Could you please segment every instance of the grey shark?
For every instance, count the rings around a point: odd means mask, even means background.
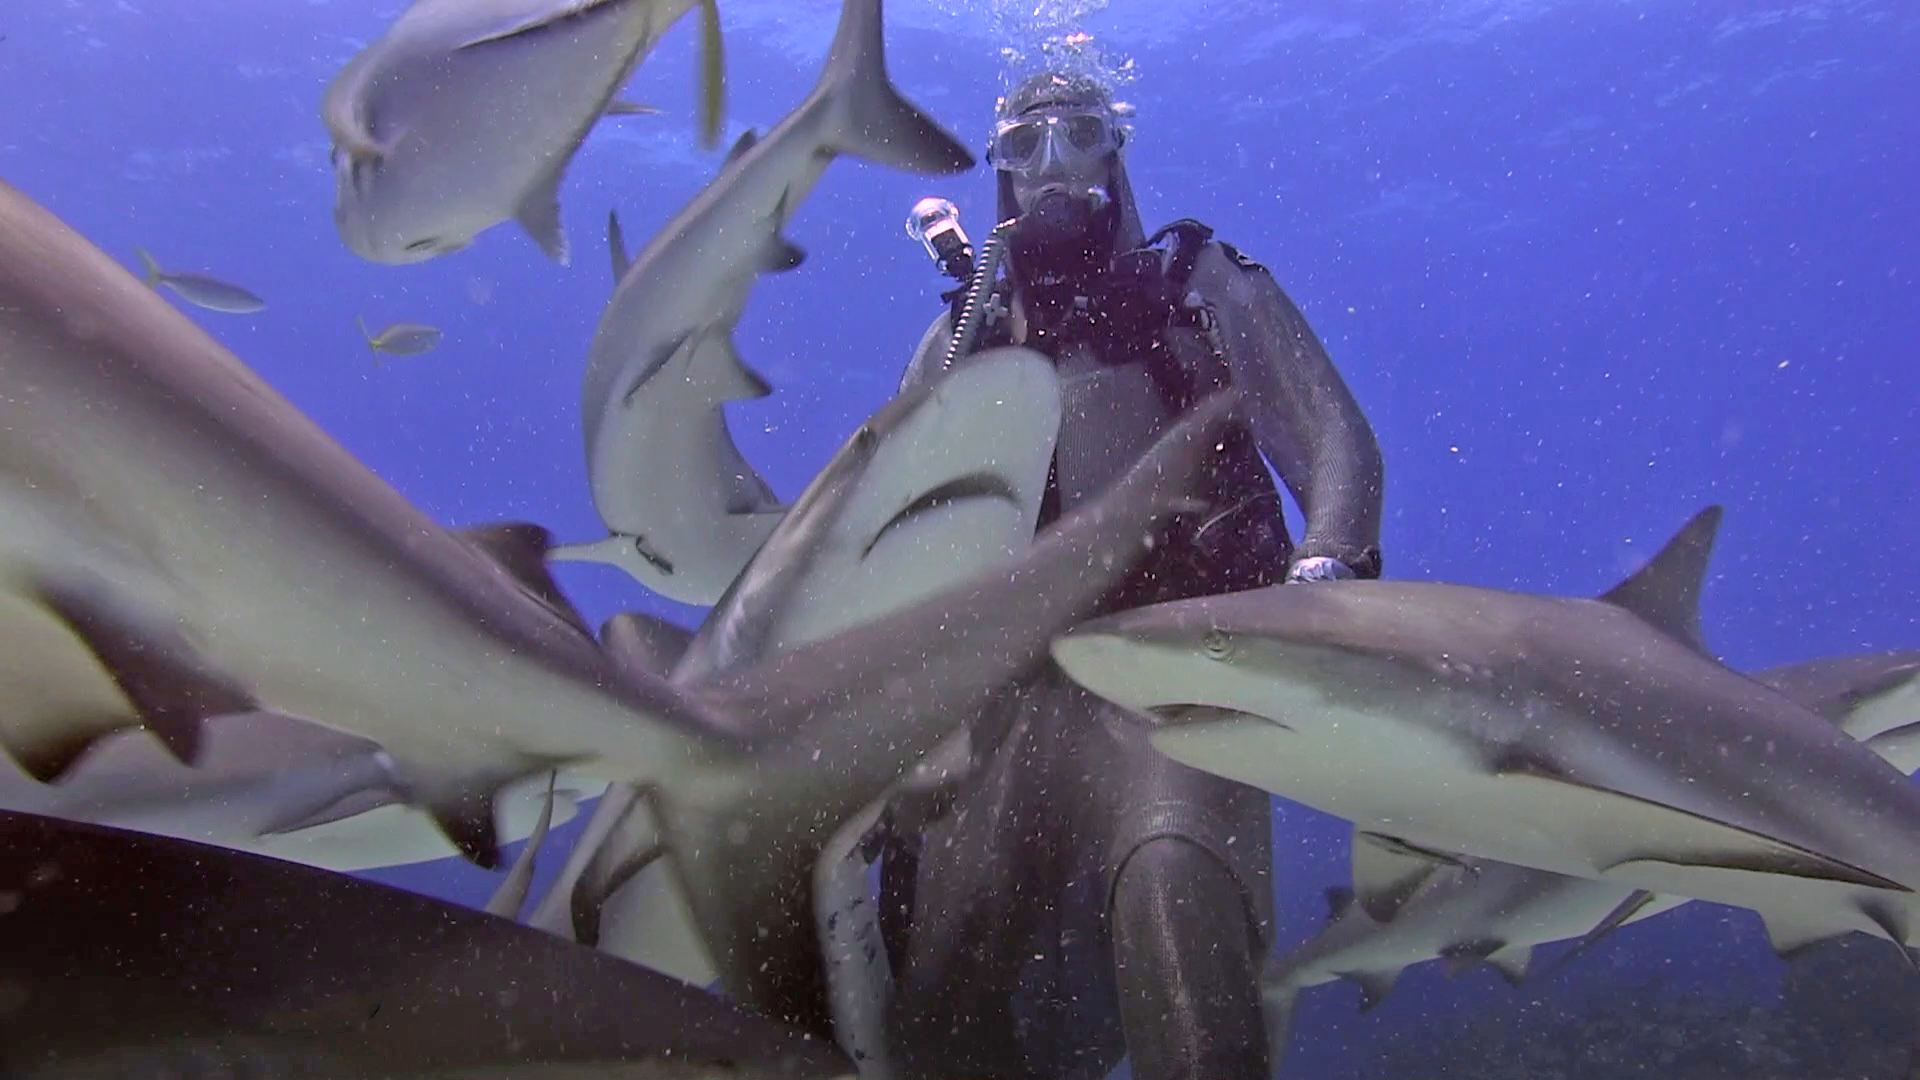
[[[429,816],[407,806],[389,757],[370,741],[271,712],[214,716],[203,722],[201,748],[195,767],[180,763],[143,729],[127,729],[101,738],[57,784],[41,784],[6,762],[0,762],[0,808],[130,829],[258,853],[344,873],[461,856]],[[545,781],[537,776],[507,785],[495,795],[493,813],[499,842],[511,843],[531,836],[543,809]],[[553,801],[553,823],[564,824],[605,785],[565,773]]]
[[[468,856],[493,864],[492,794],[510,781],[565,765],[607,780],[646,782],[746,748],[746,729],[731,716],[702,711],[655,677],[616,670],[545,572],[546,532],[534,526],[495,526],[456,535],[437,526],[155,292],[16,190],[0,185],[0,377],[10,389],[0,401],[0,685],[28,691],[0,703],[0,742],[39,780],[60,775],[100,734],[143,723],[185,761],[196,757],[203,717],[264,709],[308,720],[376,742],[390,755],[405,801],[429,811]]]
[[[1275,958],[1267,970],[1266,997],[1273,1046],[1285,1049],[1294,998],[1307,987],[1344,979],[1362,986],[1364,1008],[1383,999],[1404,967],[1441,959],[1455,972],[1484,962],[1517,984],[1527,974],[1533,946],[1580,937],[1591,941],[1618,927],[1648,918],[1688,902],[1684,897],[1657,896],[1622,885],[1567,876],[1473,857],[1424,858],[1378,836],[1355,834],[1352,890],[1336,890],[1327,928],[1299,947]],[[1908,651],[1827,658],[1754,672],[1753,679],[1775,688],[1845,730],[1870,722],[1896,727],[1920,722],[1920,696],[1905,691],[1920,674],[1920,653]]]
[[[968,713],[968,701],[993,690],[1000,673],[1042,655],[1031,625],[1010,621],[983,651],[970,651],[949,636],[965,624],[984,628],[1021,615],[993,609],[1019,578],[1021,599],[1044,606],[1045,621],[1114,571],[1065,554],[1072,530],[1037,548],[1032,539],[1060,415],[1059,390],[1051,364],[1035,352],[1010,348],[896,398],[874,414],[817,476],[674,663],[673,683],[694,694],[719,685],[761,704],[727,706],[761,716],[812,716],[817,733],[787,746],[779,760],[757,758],[727,797],[693,804],[656,791],[630,811],[611,788],[588,827],[591,837],[614,835],[599,858],[604,868],[625,864],[656,844],[670,857],[646,874],[667,876],[696,920],[704,949],[679,946],[674,921],[648,911],[649,940],[625,942],[645,955],[700,953],[733,991],[757,1002],[803,1001],[808,1022],[817,1022],[817,945],[812,937],[808,878],[821,846],[835,825],[872,799]],[[1074,529],[1107,514],[1135,518],[1115,557],[1126,562],[1155,511],[1139,476]],[[575,930],[620,932],[594,910],[611,896],[586,873],[570,900],[553,895],[541,907],[548,919],[570,909]],[[1169,441],[1153,462],[1177,472],[1187,444]],[[682,646],[639,648],[636,666],[657,665]],[[585,865],[578,851],[562,882]],[[630,621],[624,638],[648,641]],[[770,939],[748,929],[779,926]],[[607,648],[623,648],[610,625]]]
[[[765,396],[769,385],[740,361],[732,335],[759,274],[796,267],[802,256],[782,231],[833,159],[845,154],[923,174],[958,173],[975,163],[969,151],[896,91],[885,70],[882,0],[845,0],[829,54],[815,90],[763,138],[743,137],[714,181],[665,225],[624,273],[598,324],[589,353],[581,400],[591,497],[610,535],[602,541],[558,549],[554,557],[605,562],[621,567],[650,589],[683,603],[713,604],[772,529],[779,507],[750,470],[736,471],[720,410],[725,402]]]
[[[624,527],[598,542],[556,548],[551,557],[559,560],[597,561],[622,566],[660,594],[688,603],[712,604],[785,514],[785,507],[735,443],[722,407],[726,401],[761,397],[771,392],[764,382],[741,367],[721,343],[702,347],[720,351],[689,355],[684,378],[655,379],[648,392],[610,421],[619,427],[601,441],[609,456],[589,459],[601,516]],[[617,286],[630,265],[617,216],[609,213],[608,242]]]
[[[506,220],[516,220],[549,256],[565,264],[569,256],[558,207],[558,188],[568,164],[635,66],[697,0],[416,0],[378,40],[351,59],[328,85],[320,110],[334,149],[336,225],[345,244],[361,257],[380,263],[413,263],[465,248],[482,231]],[[715,0],[700,0],[705,17],[708,142],[718,131],[720,40]]]
[[[1193,508],[1187,493],[1214,453],[1237,398],[1221,393],[1198,405],[1098,500],[1060,522],[1023,551],[916,603],[749,663],[676,684],[696,700],[714,700],[725,711],[765,718],[792,736],[759,751],[731,771],[732,784],[643,788],[677,880],[727,992],[767,1014],[824,1034],[829,1029],[828,1002],[814,920],[812,872],[833,829],[875,800],[1021,671],[1043,659],[1049,638],[1088,614],[1150,547],[1169,518]],[[871,458],[882,444],[872,428],[863,428],[842,448],[842,455]],[[787,549],[782,532],[807,528],[807,517],[790,515],[759,558],[780,558]],[[916,407],[926,396],[910,392],[881,410],[880,419]]]
[[[326,871],[180,840],[0,811],[0,988],[0,1074],[30,1080],[141,1076],[297,1076],[427,1078],[790,1078],[851,1076],[855,1070],[826,1041],[808,1038],[677,981],[497,917]]]
[[[1900,771],[1826,720],[1713,659],[1700,642],[1696,604],[1720,514],[1713,507],[1693,519],[1648,565],[1595,601],[1438,584],[1346,582],[1274,588],[1144,608],[1093,621],[1055,642],[1054,657],[1074,679],[1127,708],[1159,718],[1152,743],[1174,759],[1294,799],[1419,849],[1472,855],[1666,895],[1704,899],[1758,910],[1780,951],[1853,930],[1909,944],[1914,888],[1920,885],[1920,793]]]

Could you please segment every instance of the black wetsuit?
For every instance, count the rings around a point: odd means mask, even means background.
[[[1150,749],[1140,724],[1081,689],[1049,662],[1013,686],[974,725],[977,769],[960,788],[950,813],[889,847],[884,858],[882,912],[896,976],[888,1036],[904,1076],[1052,1080],[1102,1077],[1130,1050],[1137,1079],[1265,1077],[1268,1066],[1256,982],[1269,945],[1271,808],[1267,794],[1175,763]],[[1212,312],[1214,334],[1175,329],[1154,340],[1153,320],[1114,334],[1124,317],[1071,341],[1042,334],[1024,341],[1051,353],[1062,376],[1064,416],[1042,523],[1097,493],[1165,429],[1183,401],[1223,380],[1245,391],[1246,429],[1204,495],[1217,512],[1197,517],[1112,595],[1108,610],[1280,582],[1291,559],[1329,555],[1366,577],[1377,576],[1382,468],[1372,431],[1303,317],[1265,271],[1211,242],[1194,263],[1190,285]],[[1297,547],[1290,543],[1276,492],[1255,448],[1269,457],[1306,514],[1307,534]],[[945,355],[948,314],[931,326],[903,382],[917,382]]]

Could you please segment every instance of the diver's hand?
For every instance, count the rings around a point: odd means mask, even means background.
[[[1354,571],[1340,560],[1329,557],[1318,556],[1302,559],[1292,565],[1285,577],[1285,583],[1289,584],[1336,580],[1351,580],[1357,577]]]

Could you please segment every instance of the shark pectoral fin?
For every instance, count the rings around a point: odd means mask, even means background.
[[[184,636],[178,626],[119,602],[107,587],[69,578],[42,577],[35,586],[38,601],[80,639],[116,684],[142,722],[182,764],[195,765],[199,755],[202,719],[225,714],[253,711],[259,707],[246,690],[213,667]],[[22,764],[37,776],[66,756],[62,769],[72,761],[64,752]]]
[[[1428,852],[1395,838],[1376,833],[1356,831],[1353,837],[1351,861],[1355,897],[1359,905],[1375,922],[1391,922],[1401,907],[1435,870],[1449,863],[1459,864],[1458,858]]]
[[[1910,967],[1916,966],[1913,955],[1905,947],[1912,935],[1912,924],[1911,913],[1907,906],[1887,896],[1871,896],[1858,899],[1857,905],[1862,913],[1889,941],[1901,948],[1902,955]]]
[[[669,675],[691,643],[694,632],[659,617],[630,612],[616,615],[603,624],[600,637],[603,650],[621,667],[663,679]]]
[[[553,578],[547,564],[552,547],[551,533],[542,526],[520,522],[502,522],[459,530],[455,534],[485,554],[523,588],[585,635],[591,637],[591,629]]]
[[[515,219],[546,255],[562,266],[570,265],[570,254],[568,244],[561,224],[558,190],[565,162],[561,161],[537,180],[527,192],[516,208]]]
[[[613,280],[617,286],[624,277],[632,262],[628,248],[624,238],[624,233],[615,210],[610,210],[608,214],[607,233],[607,241]]]
[[[796,269],[804,263],[806,256],[805,251],[792,241],[774,232],[770,235],[766,249],[762,252],[758,266],[761,271],[771,273],[787,272]]]
[[[599,950],[698,986],[711,986],[719,976],[717,964],[698,926],[670,859],[657,859],[609,897],[602,911]]]
[[[690,360],[690,369],[696,372],[720,401],[754,400],[769,396],[772,392],[771,384],[742,360],[730,336],[721,332],[705,335],[695,346],[695,354]]]
[[[1445,969],[1449,977],[1456,977],[1487,960],[1493,954],[1506,947],[1507,943],[1503,940],[1494,938],[1477,938],[1448,945],[1441,950],[1440,955],[1445,962]]]
[[[1920,768],[1920,722],[1884,731],[1866,740],[1864,746],[1900,770],[1903,774],[1910,775]]]
[[[1722,508],[1711,505],[1694,516],[1643,567],[1598,598],[1634,614],[1653,627],[1682,642],[1704,656],[1713,656],[1702,640],[1698,611],[1702,586],[1722,516]]]
[[[64,777],[98,740],[104,737],[106,729],[116,724],[131,728],[139,723],[137,717],[62,714],[60,723],[48,725],[38,738],[24,739],[13,735],[4,739],[4,747],[8,755],[30,776],[40,783],[53,783]]]
[[[1327,908],[1326,921],[1330,924],[1336,922],[1350,913],[1356,911],[1365,916],[1364,910],[1357,907],[1355,891],[1351,887],[1341,886],[1333,886],[1326,889],[1325,896]]]
[[[634,538],[620,534],[613,534],[599,540],[581,543],[556,545],[547,552],[548,561],[573,562],[594,562],[618,566],[623,564],[623,556],[630,551],[634,543]]]
[[[605,905],[612,895],[664,853],[653,814],[644,800],[636,798],[629,801],[585,863],[569,894],[568,907],[574,940],[588,946],[598,945]]]
[[[272,819],[259,830],[260,837],[284,835],[341,821],[404,801],[400,792],[390,788],[381,787],[363,789],[332,800],[319,808],[304,807]]]
[[[613,566],[625,571],[642,584],[652,588],[657,586],[663,577],[671,577],[675,572],[674,562],[648,546],[644,538],[627,534],[615,533],[601,540],[579,544],[561,545],[548,550],[548,561],[563,561],[592,562]]]
[[[1382,972],[1337,972],[1340,978],[1357,984],[1361,992],[1361,1013],[1369,1012],[1383,1002],[1392,989],[1401,971],[1397,970]]]
[[[1900,893],[1912,893],[1906,886],[1862,867],[1719,818],[1627,792],[1584,782],[1561,769],[1554,761],[1521,747],[1509,747],[1495,756],[1488,769],[1502,784],[1531,805],[1556,807],[1568,822],[1608,822],[1615,826],[1609,842],[1617,846],[1634,836],[1650,850],[1617,855],[1596,870],[1624,882],[1628,875],[1615,872],[1633,867],[1650,875],[1672,873],[1689,879],[1696,873],[1749,874],[1841,883]],[[1698,898],[1701,893],[1637,881],[1640,886],[1657,892]],[[1520,790],[1526,785],[1548,785],[1530,792]]]
[[[1524,981],[1532,952],[1532,945],[1506,945],[1485,957],[1488,965],[1502,975],[1511,986],[1518,986]]]
[[[1263,989],[1261,1005],[1269,1052],[1273,1061],[1281,1060],[1290,1044],[1294,1009],[1299,995],[1299,988],[1291,985],[1279,986],[1268,984]]]
[[[1798,918],[1790,914],[1771,912],[1759,912],[1770,943],[1777,956],[1784,960],[1790,960],[1797,954],[1810,946],[1847,932],[1821,920]]]
[[[482,869],[493,870],[499,867],[499,845],[491,792],[483,788],[439,793],[417,800],[451,844],[469,860]]]
[[[543,807],[532,833],[516,858],[505,879],[484,906],[484,910],[499,917],[516,920],[525,904],[531,885],[536,859],[552,824],[557,773],[550,771]]]

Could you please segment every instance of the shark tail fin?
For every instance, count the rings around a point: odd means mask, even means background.
[[[1283,1058],[1290,1044],[1294,1012],[1301,988],[1290,984],[1275,984],[1270,982],[1264,989],[1262,996],[1262,1010],[1267,1036],[1269,1057],[1271,1065],[1278,1065]]]
[[[372,359],[377,367],[384,367],[385,359],[382,354],[377,339],[368,327],[363,316],[356,315],[356,323]]]
[[[150,253],[142,247],[136,247],[135,251],[142,264],[142,279],[148,286],[157,286],[162,282],[164,271]]]
[[[553,815],[557,772],[550,772],[541,812],[532,833],[516,858],[506,877],[485,905],[484,910],[491,914],[516,921],[526,902],[531,886],[537,857],[550,829]]]
[[[814,95],[831,98],[832,121],[828,137],[830,150],[928,176],[962,172],[974,166],[974,156],[956,139],[900,94],[889,78],[885,66],[882,0],[844,0],[841,16],[824,73]]]

